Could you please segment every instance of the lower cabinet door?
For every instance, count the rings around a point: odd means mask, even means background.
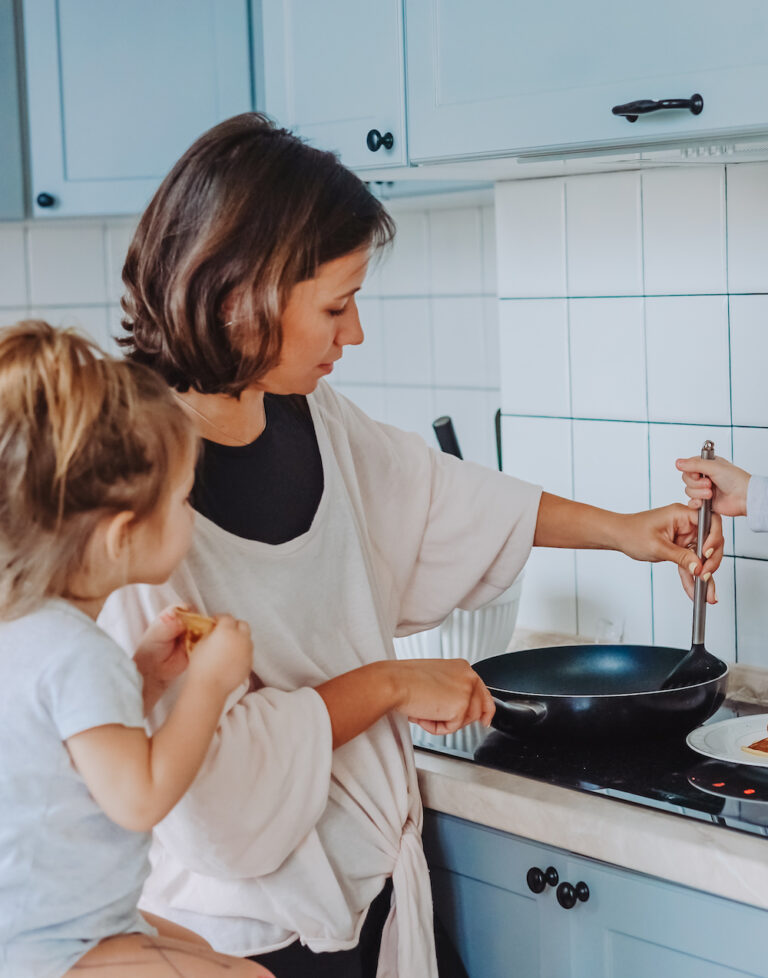
[[[453,940],[471,978],[768,978],[768,911],[582,857],[428,810],[425,814],[424,845],[430,869],[436,914]],[[534,894],[526,880],[530,869],[537,868],[545,875],[550,866],[557,871],[557,882]]]
[[[427,812],[425,816],[424,843],[431,874],[435,912],[459,952],[470,978],[535,978],[541,976],[564,978],[569,972],[568,957],[570,952],[567,927],[555,928],[554,923],[562,914],[550,885],[538,895],[527,886],[526,877],[530,869],[537,868],[544,872],[550,866],[552,850],[448,816]]]
[[[768,978],[768,912],[750,906],[585,859],[571,857],[567,864],[567,878],[574,885],[580,881],[586,882],[590,892],[589,900],[570,909],[573,978],[733,978]]]

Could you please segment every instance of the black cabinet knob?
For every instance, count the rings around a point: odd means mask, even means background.
[[[46,192],[42,192],[37,195],[36,200],[37,205],[42,208],[46,208],[54,206],[56,202],[56,200],[54,196]]]
[[[556,886],[559,880],[559,876],[557,870],[551,866],[544,871],[537,867],[532,867],[528,872],[526,876],[526,881],[530,890],[535,893],[542,893],[548,883],[551,886]]]
[[[573,908],[577,901],[586,902],[590,897],[589,889],[586,883],[580,881],[574,886],[568,882],[563,882],[557,887],[556,894],[558,902],[564,909],[568,910]]]
[[[388,150],[392,149],[394,142],[394,138],[392,132],[386,132],[383,136],[377,129],[372,129],[367,134],[366,139],[366,143],[369,149],[373,152],[377,152],[382,146]]]
[[[576,894],[573,886],[568,882],[563,882],[557,887],[556,896],[559,904],[566,910],[572,909],[576,903]]]

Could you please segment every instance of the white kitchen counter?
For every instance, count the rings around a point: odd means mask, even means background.
[[[766,909],[768,905],[768,838],[735,831],[728,828],[542,782],[416,748],[416,760],[420,787],[425,807],[538,842]],[[733,670],[728,694],[741,700],[768,703],[768,671],[735,666]],[[542,635],[516,633],[517,648],[530,647]],[[541,644],[571,644],[568,636],[548,636],[555,640]]]

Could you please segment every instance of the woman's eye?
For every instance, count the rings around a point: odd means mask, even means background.
[[[346,307],[343,307],[339,309],[329,309],[328,312],[331,316],[336,317],[341,316],[346,311]]]

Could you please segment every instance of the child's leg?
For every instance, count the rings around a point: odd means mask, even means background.
[[[151,937],[140,933],[107,938],[81,958],[64,978],[273,978],[270,972],[261,966],[249,961],[217,953],[203,945],[161,936]]]
[[[194,944],[199,944],[209,949],[212,949],[210,944],[202,937],[198,934],[180,925],[161,917],[155,915],[146,911],[141,911],[142,915],[149,924],[157,929],[160,936],[188,942]]]

